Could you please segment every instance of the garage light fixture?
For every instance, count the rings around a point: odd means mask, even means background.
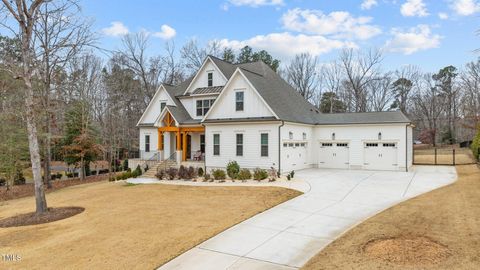
[[[335,140],[335,133],[332,133],[332,140]]]
[[[382,138],[382,134],[380,131],[378,134],[378,140],[381,140]]]

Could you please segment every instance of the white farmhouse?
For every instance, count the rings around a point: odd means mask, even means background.
[[[353,169],[406,171],[412,164],[412,123],[401,111],[360,113],[323,114],[307,101],[267,65],[262,62],[239,64],[228,63],[212,56],[208,56],[201,67],[193,77],[176,86],[162,84],[137,124],[140,130],[140,158],[145,161],[164,162],[206,167],[207,171],[213,168],[224,168],[229,161],[236,160],[242,168],[266,168],[274,167],[282,173],[313,167]]]

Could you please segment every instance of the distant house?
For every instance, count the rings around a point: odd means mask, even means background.
[[[315,167],[330,168],[378,170],[407,170],[412,164],[412,123],[401,111],[360,113],[322,114],[277,74],[262,62],[239,64],[228,63],[212,56],[208,56],[201,67],[193,77],[176,86],[163,84],[159,88],[138,123],[140,135],[141,160],[169,161],[178,165],[183,164],[206,167],[207,170],[214,168],[224,168],[229,161],[236,160],[242,168],[267,168],[274,167],[282,172]]]

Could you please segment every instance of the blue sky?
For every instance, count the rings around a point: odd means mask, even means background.
[[[150,44],[150,54],[162,53],[166,41],[173,41],[178,49],[189,39],[196,38],[202,45],[214,39],[220,40],[221,44],[235,48],[239,48],[247,44],[257,49],[266,49],[285,63],[296,53],[307,51],[319,57],[320,61],[328,62],[335,58],[343,47],[365,49],[373,47],[383,49],[385,58],[384,65],[386,69],[394,69],[406,64],[415,64],[427,71],[435,71],[444,66],[452,64],[461,67],[464,63],[475,60],[479,55],[473,51],[480,47],[480,37],[474,33],[480,28],[480,0],[317,0],[223,0],[201,1],[188,0],[166,1],[140,0],[131,1],[95,0],[84,0],[82,5],[84,14],[93,18],[95,30],[99,33],[101,46],[110,49],[120,48],[122,34],[144,31],[151,33]]]

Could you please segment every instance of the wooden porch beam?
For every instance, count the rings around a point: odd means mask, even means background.
[[[205,132],[205,127],[180,127],[180,131],[185,132]]]
[[[175,132],[179,131],[179,128],[177,127],[159,127],[158,130],[160,132]]]

